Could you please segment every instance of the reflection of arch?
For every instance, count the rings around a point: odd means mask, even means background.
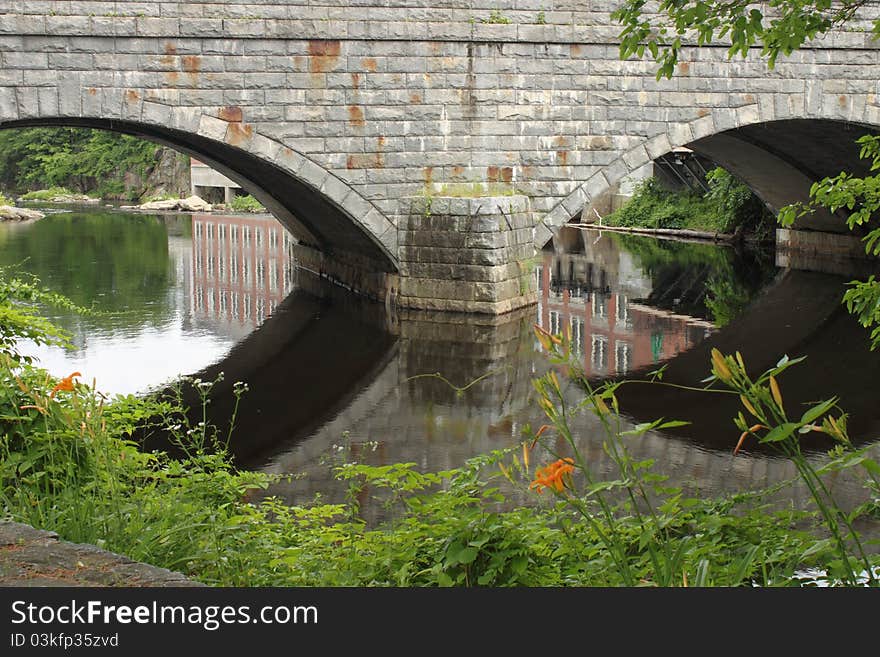
[[[243,185],[255,196],[301,241],[329,253],[339,251],[358,255],[367,259],[385,271],[397,271],[397,230],[395,225],[369,201],[346,183],[306,157],[259,133],[250,125],[201,113],[190,108],[176,108],[139,101],[137,92],[128,91],[125,102],[143,105],[143,120],[122,120],[100,116],[86,117],[44,116],[13,118],[0,117],[0,128],[31,127],[58,125],[111,130],[149,139],[197,157],[228,177]],[[161,108],[148,114],[147,105]]]
[[[668,131],[644,141],[626,152],[589,178],[558,204],[544,217],[543,224],[551,231],[579,216],[582,210],[606,195],[625,176],[675,148],[688,147],[718,162],[746,183],[774,210],[789,203],[808,200],[810,185],[818,178],[835,175],[842,170],[863,171],[867,168],[859,159],[854,139],[867,132],[880,132],[880,108],[848,98],[832,103],[815,103],[821,107],[792,108],[799,103],[786,102],[786,111],[781,111],[772,100],[774,96],[768,94],[771,102],[760,101],[737,108],[722,108],[689,122],[671,124]],[[809,218],[811,227],[841,232],[844,228],[841,221],[830,216],[814,217]],[[538,241],[547,240],[547,231],[539,231]],[[820,154],[824,167],[817,164],[812,154]]]

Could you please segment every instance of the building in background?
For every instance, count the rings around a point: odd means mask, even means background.
[[[196,159],[191,157],[190,162],[191,184],[191,194],[199,197],[210,203],[221,203],[230,204],[233,198],[244,193],[237,183],[211,168],[210,166]]]

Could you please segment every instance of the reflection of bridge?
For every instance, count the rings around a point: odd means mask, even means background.
[[[441,314],[405,317],[394,323],[394,337],[383,330],[383,317],[365,322],[361,307],[342,296],[320,299],[321,291],[302,276],[299,287],[264,324],[233,351],[227,359],[198,374],[210,380],[220,370],[228,376],[218,390],[228,392],[234,379],[248,380],[251,390],[241,408],[233,449],[246,464],[275,471],[307,474],[271,491],[298,503],[319,492],[327,499],[342,499],[345,487],[333,482],[326,462],[337,455],[332,445],[351,444],[351,457],[369,463],[415,462],[424,471],[455,467],[469,457],[517,444],[524,423],[536,427],[544,421],[530,396],[530,379],[549,365],[535,355],[531,325],[539,320],[534,313],[521,312],[498,321]],[[655,458],[658,471],[671,476],[671,482],[707,494],[766,485],[795,475],[789,464],[757,453],[731,457],[736,430],[718,423],[731,410],[715,401],[639,386],[622,392],[623,408],[635,422],[663,416],[695,420],[697,429],[678,429],[679,436],[650,433],[632,445],[635,458]],[[783,379],[787,405],[818,396],[815,372],[827,369],[822,361],[830,346],[843,338],[851,348],[854,338],[831,306],[838,283],[816,275],[794,273],[783,279],[757,303],[755,315],[709,336],[703,343],[725,348],[761,330],[761,341],[743,349],[748,361],[762,367],[766,352],[786,352],[806,344],[818,358],[799,380]],[[645,298],[652,283],[634,260],[604,244],[597,254],[551,254],[542,269],[542,322],[558,307],[561,325],[592,312],[592,303],[581,305],[584,297],[568,296],[569,316],[564,316],[566,289],[600,287],[610,303],[625,295],[631,319],[644,312],[647,330],[657,329],[652,309],[629,306],[628,297]],[[838,350],[834,356],[847,366],[848,385],[838,377],[830,383],[857,417],[872,414],[876,404],[869,384],[877,363],[859,352]],[[581,449],[598,473],[611,473],[612,463],[602,448],[603,430],[589,414],[573,424]],[[669,359],[668,379],[693,384],[706,375],[709,348],[698,345]],[[595,328],[596,332],[637,346],[640,322],[617,321],[617,311],[608,305],[615,326]],[[774,333],[761,326],[761,314],[775,306],[808,323]],[[658,327],[674,336],[700,320],[665,315]],[[860,486],[842,480],[835,483],[845,500],[855,500]],[[218,398],[209,410],[220,418],[228,417],[229,399]],[[653,363],[653,353],[642,363],[634,346],[630,376]],[[424,374],[438,372],[458,387],[481,379],[459,394],[451,385]],[[565,289],[547,274],[558,269],[567,274]],[[575,406],[583,394],[573,385],[565,391]],[[807,499],[806,491],[795,489],[794,498]],[[706,327],[698,324],[695,342]],[[837,317],[829,323],[821,321],[830,314]],[[593,342],[584,331],[585,346]]]
[[[806,197],[811,181],[844,169],[863,170],[851,142],[880,121],[875,71],[879,52],[855,19],[852,31],[810,44],[769,69],[757,56],[728,62],[724,46],[685,49],[674,79],[656,81],[652,64],[617,59],[617,30],[603,10],[578,2],[562,11],[505,10],[506,23],[491,19],[498,3],[479,0],[451,8],[448,3],[367,0],[331,6],[317,0],[280,0],[242,5],[227,2],[137,3],[99,1],[51,3],[7,2],[0,19],[0,127],[64,124],[105,128],[149,137],[189,153],[248,188],[321,260],[321,270],[380,297],[420,307],[464,307],[482,302],[490,313],[534,300],[513,271],[528,257],[523,247],[544,244],[557,227],[579,216],[628,177],[675,148],[686,146],[734,171],[773,208]],[[530,199],[529,216],[505,226],[501,245],[482,233],[489,224],[502,231],[504,217],[484,202],[434,202],[457,183],[473,194],[477,183],[518,190]],[[844,230],[839,218],[827,216],[813,220],[824,230]],[[443,231],[458,220],[468,225],[467,239],[451,244],[459,231]],[[433,210],[413,209],[413,196],[431,198]],[[411,264],[429,265],[430,271],[414,274]],[[443,219],[425,229],[423,218]]]

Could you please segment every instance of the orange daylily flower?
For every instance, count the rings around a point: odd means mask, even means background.
[[[563,492],[564,484],[563,478],[574,471],[574,460],[570,458],[564,458],[556,461],[542,468],[536,469],[536,478],[530,485],[530,489],[535,489],[538,493],[542,492],[544,488],[551,488],[559,492]]]
[[[55,394],[60,391],[73,391],[75,383],[74,378],[82,375],[78,371],[72,373],[66,377],[62,378],[60,382],[54,386],[49,395],[50,398],[54,398]]]

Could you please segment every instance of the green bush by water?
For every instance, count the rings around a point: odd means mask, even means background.
[[[723,169],[717,168],[708,173],[709,191],[704,194],[666,189],[653,178],[648,179],[639,185],[632,197],[625,205],[603,219],[603,224],[615,226],[696,230],[725,233],[732,233],[740,227],[746,232],[762,234],[773,224],[773,218],[751,191]]]
[[[266,209],[257,199],[250,195],[238,195],[233,198],[230,204],[231,209],[240,212],[251,212],[255,213],[262,212],[266,212]]]

